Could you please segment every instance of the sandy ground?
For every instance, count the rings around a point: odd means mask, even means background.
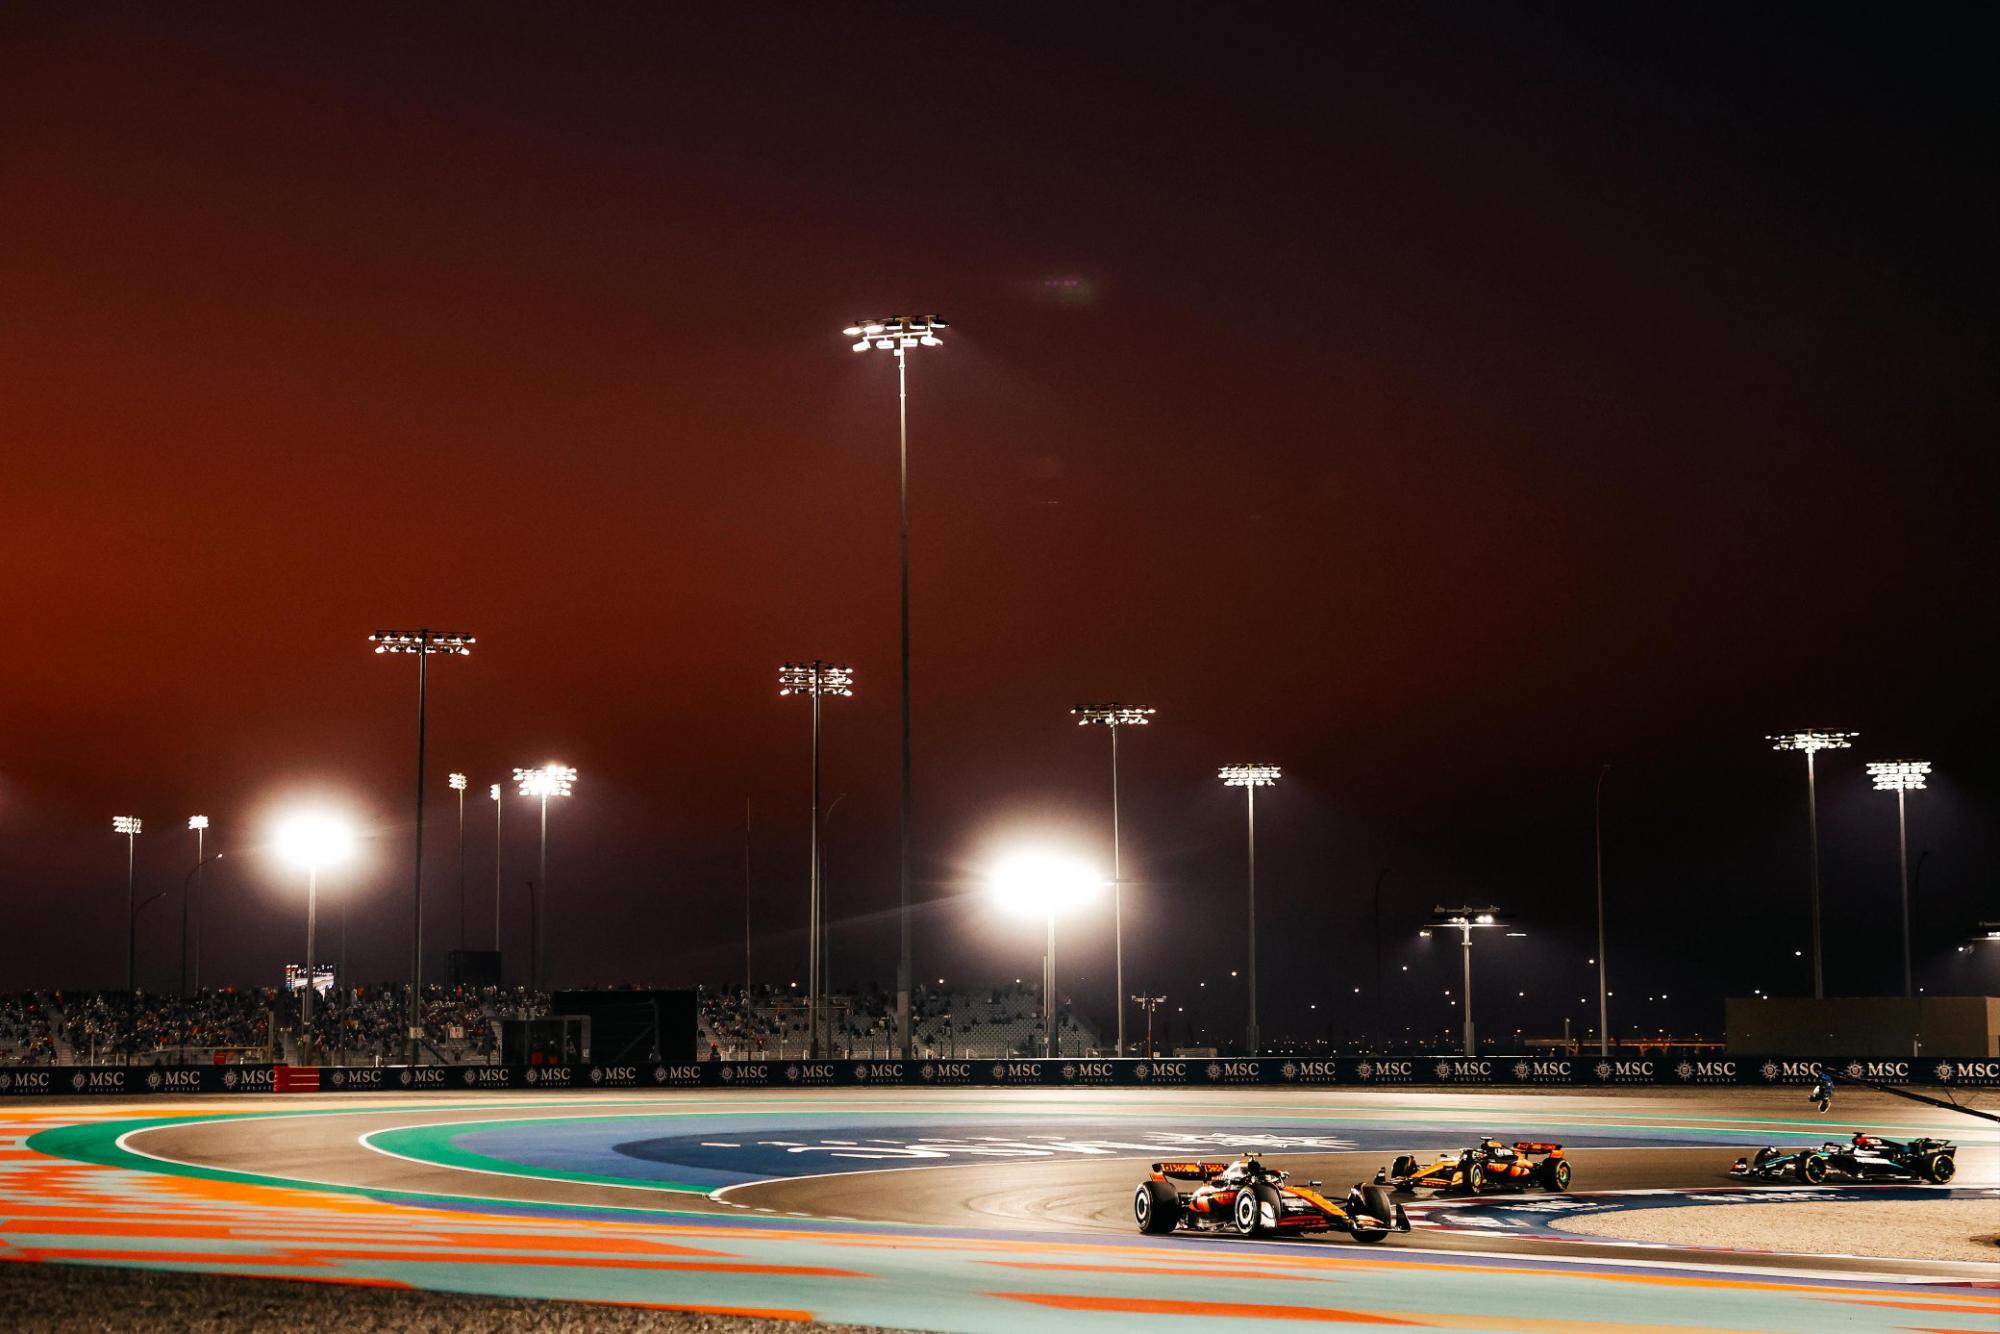
[[[1710,1205],[1640,1210],[1558,1220],[1552,1226],[1566,1232],[1677,1245],[1749,1250],[2000,1263],[2000,1200],[1955,1199],[1951,1200]]]
[[[284,1280],[54,1264],[0,1263],[0,1306],[7,1328],[25,1331],[198,1331],[209,1334],[251,1331],[287,1334],[319,1329],[397,1334],[455,1334],[469,1330],[545,1334],[770,1334],[803,1328],[796,1323],[643,1309],[394,1290]],[[859,1330],[851,1325],[815,1325],[814,1334]]]

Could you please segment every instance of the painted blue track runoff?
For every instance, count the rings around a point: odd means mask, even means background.
[[[555,1118],[468,1126],[450,1136],[454,1148],[529,1169],[715,1188],[774,1178],[957,1163],[1114,1156],[1215,1157],[1244,1152],[1419,1151],[1470,1142],[1483,1132],[1417,1126],[1391,1120],[1338,1122],[1190,1115],[1096,1121],[1063,1118],[1057,1131],[1046,1117],[899,1114],[890,1119],[864,1113],[798,1117],[781,1114],[756,1116]],[[1562,1142],[1576,1147],[1685,1146],[1741,1143],[1741,1134],[1698,1130],[1607,1129],[1562,1130]],[[1493,1126],[1490,1133],[1511,1138],[1543,1135],[1541,1127]]]

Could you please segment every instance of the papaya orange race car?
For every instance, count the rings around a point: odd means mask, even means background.
[[[1567,1191],[1572,1171],[1559,1143],[1520,1141],[1510,1145],[1489,1136],[1470,1149],[1443,1153],[1430,1166],[1420,1166],[1414,1155],[1399,1155],[1391,1166],[1377,1172],[1375,1184],[1390,1186],[1401,1193],[1430,1188],[1441,1192],[1456,1191],[1475,1195],[1491,1189],[1519,1190],[1532,1186],[1551,1191]]]
[[[1231,1162],[1161,1162],[1153,1164],[1149,1178],[1140,1184],[1134,1198],[1134,1216],[1142,1233],[1163,1234],[1180,1229],[1199,1232],[1228,1232],[1247,1237],[1283,1236],[1332,1231],[1344,1232],[1360,1243],[1380,1242],[1392,1229],[1407,1232],[1412,1228],[1404,1211],[1382,1187],[1355,1185],[1339,1203],[1321,1192],[1322,1182],[1314,1180],[1301,1187],[1287,1184],[1289,1173],[1268,1168],[1254,1155]],[[1182,1192],[1178,1183],[1194,1183],[1192,1191]]]

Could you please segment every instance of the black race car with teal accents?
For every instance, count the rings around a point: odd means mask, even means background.
[[[1918,1181],[1944,1185],[1955,1177],[1955,1143],[1926,1137],[1902,1142],[1858,1132],[1847,1141],[1828,1141],[1818,1147],[1784,1148],[1766,1146],[1752,1155],[1738,1158],[1730,1170],[1730,1176],[1755,1180],[1794,1180],[1815,1186],[1831,1176],[1868,1181]]]
[[[1407,1194],[1422,1189],[1476,1195],[1495,1190],[1517,1190],[1537,1188],[1549,1191],[1566,1191],[1570,1186],[1571,1166],[1558,1143],[1520,1140],[1511,1144],[1489,1136],[1470,1148],[1439,1153],[1434,1162],[1424,1166],[1414,1155],[1399,1155],[1390,1166],[1379,1170],[1374,1182]]]

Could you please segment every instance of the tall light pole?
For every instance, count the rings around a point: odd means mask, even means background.
[[[190,895],[184,882],[180,961],[180,994],[185,999],[189,994],[189,955]],[[204,853],[205,833],[210,821],[205,815],[194,815],[189,818],[187,827],[197,835],[197,860],[191,874],[195,892],[199,893],[200,871],[206,860]]]
[[[1465,1054],[1468,1058],[1476,1058],[1476,1037],[1472,1007],[1472,979],[1471,944],[1473,930],[1500,926],[1501,913],[1495,907],[1446,907],[1441,905],[1433,909],[1437,916],[1430,929],[1454,929],[1460,931],[1463,956],[1463,1031]]]
[[[1248,946],[1248,1011],[1247,1038],[1248,1054],[1255,1057],[1261,1050],[1257,1011],[1257,962],[1256,939],[1254,794],[1257,787],[1274,785],[1280,776],[1280,768],[1274,765],[1233,765],[1220,767],[1218,774],[1225,786],[1242,787],[1246,793],[1247,828]]]
[[[1126,1011],[1122,959],[1122,866],[1120,846],[1118,736],[1121,727],[1148,725],[1156,709],[1111,703],[1078,706],[1070,711],[1082,726],[1101,725],[1108,731],[1111,741],[1111,802],[1113,846],[1112,888],[1114,917],[1115,995],[1118,999],[1115,1054],[1122,1058],[1126,1053]]]
[[[1810,851],[1811,917],[1811,942],[1814,999],[1824,999],[1821,935],[1821,908],[1817,828],[1815,754],[1821,750],[1849,748],[1858,732],[1825,732],[1807,729],[1791,733],[1766,736],[1774,750],[1800,752],[1805,756],[1808,785],[1808,820]]]
[[[1594,807],[1596,896],[1597,904],[1597,947],[1596,960],[1598,969],[1600,1022],[1600,1057],[1609,1057],[1608,1001],[1608,964],[1607,960],[1602,845],[1602,794],[1604,781],[1611,768],[1608,763],[1601,767],[1595,787]]]
[[[314,1047],[312,1028],[316,982],[316,919],[317,873],[321,867],[343,859],[351,849],[352,835],[342,822],[324,815],[301,815],[290,819],[277,830],[277,845],[285,860],[308,871],[307,925],[303,991],[301,997],[301,1040],[308,1050]]]
[[[826,1008],[826,982],[821,945],[823,918],[821,871],[821,701],[824,696],[852,696],[853,669],[816,660],[782,665],[779,672],[780,696],[806,695],[811,700],[811,786],[812,808],[809,881],[808,1055],[816,1060],[823,1052],[821,1028]]]
[[[911,692],[907,394],[907,355],[914,347],[942,347],[938,332],[949,326],[940,315],[927,318],[904,316],[854,322],[843,333],[855,339],[853,351],[883,350],[894,352],[898,370],[901,720],[901,776],[899,858],[899,949],[897,979],[897,1011],[900,1049],[903,1060],[913,1059],[911,1010],[912,956],[911,946],[913,789],[911,727]]]
[[[1877,791],[1894,791],[1897,799],[1900,883],[1901,893],[1903,978],[1906,998],[1913,998],[1911,923],[1911,901],[1905,799],[1905,792],[1925,789],[1931,765],[1925,761],[1899,760],[1868,763],[1867,770]]]
[[[1135,994],[1128,999],[1140,1006],[1146,1015],[1145,1057],[1150,1060],[1154,1055],[1153,1024],[1153,1015],[1158,1006],[1164,1003],[1168,999],[1165,995],[1157,996]]]
[[[499,783],[489,785],[489,798],[494,803],[496,836],[495,851],[495,883],[493,948],[497,956],[501,949],[502,863],[502,788]]]
[[[468,656],[476,639],[468,634],[439,632],[423,628],[415,631],[381,631],[368,636],[378,654],[406,654],[418,656],[418,683],[415,853],[413,875],[413,924],[411,978],[407,1019],[407,1063],[413,1067],[417,1062],[422,1031],[422,951],[423,947],[422,872],[428,658],[438,654]]]
[[[539,885],[531,905],[531,961],[530,990],[540,990],[541,971],[543,907],[547,897],[548,804],[550,797],[568,797],[578,774],[576,768],[551,763],[535,768],[516,768],[514,773],[519,795],[540,798],[540,842]]]
[[[1045,1057],[1058,1058],[1057,1013],[1056,921],[1059,914],[1086,904],[1102,889],[1103,877],[1086,866],[1054,855],[1028,854],[1012,857],[995,868],[991,878],[991,892],[1005,909],[1027,916],[1044,918],[1046,931],[1043,978]]]
[[[454,772],[448,775],[448,787],[457,794],[458,810],[459,851],[458,855],[459,887],[459,922],[458,947],[462,952],[466,945],[466,846],[464,800],[468,782],[466,774]]]
[[[126,990],[129,996],[136,996],[136,922],[135,875],[136,837],[142,830],[142,818],[129,816],[114,816],[113,820],[114,832],[126,836],[128,840],[127,910],[128,940],[126,976]]]

